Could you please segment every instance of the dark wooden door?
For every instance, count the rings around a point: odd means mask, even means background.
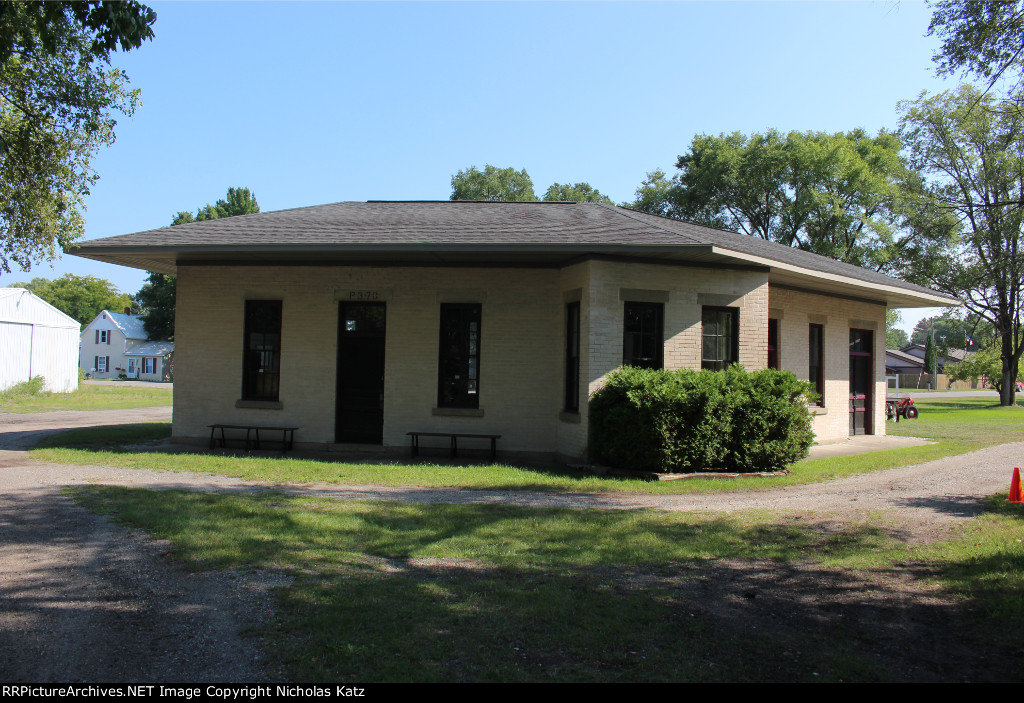
[[[849,369],[850,377],[850,435],[873,434],[873,389],[874,383],[873,360],[873,331],[850,329]]]
[[[339,305],[336,414],[336,442],[381,444],[383,437],[383,417],[386,323],[386,303],[352,303],[344,302]]]

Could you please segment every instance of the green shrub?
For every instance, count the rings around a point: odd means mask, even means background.
[[[28,380],[14,385],[0,392],[0,397],[20,397],[36,395],[40,393],[45,383],[44,376],[35,376]]]
[[[805,398],[810,386],[789,372],[766,370],[749,373],[737,365],[722,372],[685,370],[666,371],[624,367],[609,375],[604,386],[591,397],[589,415],[592,458],[599,462],[618,467],[647,471],[691,471],[719,468],[743,472],[779,470],[805,456],[813,438],[810,413]]]

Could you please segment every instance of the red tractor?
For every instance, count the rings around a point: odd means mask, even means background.
[[[908,419],[914,419],[918,417],[919,411],[914,405],[913,399],[909,396],[888,396],[886,402],[886,419],[892,421],[899,422],[901,417]]]

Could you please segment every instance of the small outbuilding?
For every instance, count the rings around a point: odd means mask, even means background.
[[[885,432],[885,309],[959,305],[942,293],[807,252],[747,236],[600,204],[441,201],[344,203],[218,219],[82,243],[75,255],[177,276],[174,440],[207,443],[211,424],[293,428],[296,446],[407,453],[411,436],[445,445],[452,434],[485,450],[494,440],[503,456],[532,454],[577,461],[586,458],[589,435],[589,398],[621,364],[670,369],[720,369],[737,362],[751,370],[772,367],[791,371],[814,385],[814,430],[819,441]]]
[[[54,392],[72,392],[78,389],[79,322],[23,288],[0,288],[0,392],[39,375],[44,378],[43,390]]]

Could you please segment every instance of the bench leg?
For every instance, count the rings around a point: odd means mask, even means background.
[[[496,440],[492,436],[491,441],[491,464],[495,463],[496,459]]]
[[[457,454],[457,440],[455,435],[451,435],[451,439],[450,454],[450,458],[454,459]]]

